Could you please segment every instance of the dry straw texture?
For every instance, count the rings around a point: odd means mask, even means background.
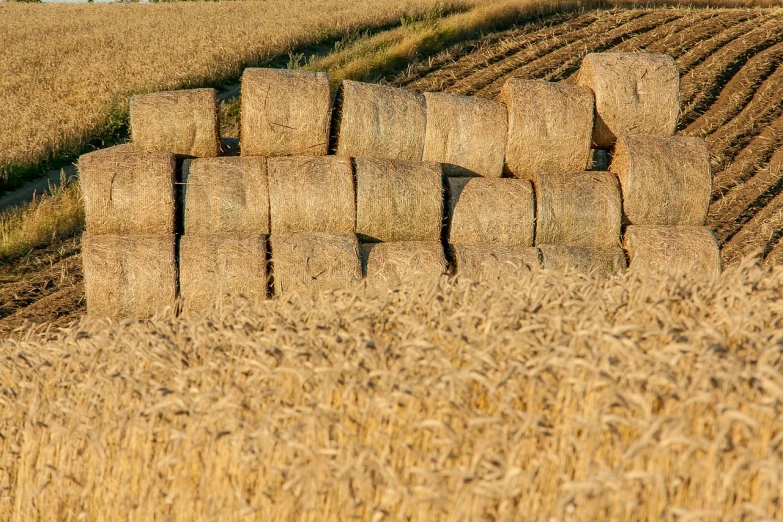
[[[92,234],[170,234],[175,232],[175,212],[174,185],[176,170],[176,158],[168,153],[128,152],[126,148],[119,146],[84,155],[78,160],[79,177],[84,199],[86,226],[87,231]]]
[[[721,261],[718,243],[709,227],[687,226],[668,227],[664,226],[628,226],[624,238],[624,247],[627,252],[631,270],[645,274],[658,271],[674,274],[686,274],[691,277],[707,279],[718,276],[721,272]]]
[[[588,89],[569,84],[512,78],[505,82],[499,98],[508,108],[508,132],[506,150],[506,170],[517,178],[534,179],[537,171],[579,171],[587,169],[591,158],[590,146],[593,126],[594,106],[593,95]]]
[[[269,180],[269,187],[271,230],[273,234],[305,232],[355,233],[356,207],[353,170],[350,158],[331,156],[324,157],[287,157],[269,158],[267,164]]]
[[[159,521],[212,520],[304,521],[385,520],[437,521],[498,520],[648,522],[687,520],[755,521],[783,519],[779,485],[783,482],[783,353],[783,270],[744,265],[707,284],[660,276],[595,279],[537,271],[500,284],[431,285],[394,292],[361,290],[271,300],[201,317],[162,318],[112,325],[88,321],[66,330],[38,327],[22,340],[0,340],[0,482],[0,519],[21,521],[74,519]]]
[[[186,234],[199,235],[221,233],[270,234],[269,213],[269,199],[266,158],[260,157],[225,157],[185,160],[183,167],[183,180],[185,184],[185,202],[184,229]]]
[[[478,245],[533,246],[535,222],[535,207],[533,189],[529,180],[508,179],[455,178],[449,178],[449,243],[463,245]]]
[[[604,277],[624,272],[627,267],[627,261],[625,253],[621,248],[593,248],[577,246],[547,245],[538,245],[541,251],[544,268],[559,272],[565,272],[572,271]]]
[[[542,266],[541,254],[538,248],[532,247],[516,247],[492,245],[456,245],[452,247],[456,268],[456,274],[460,280],[485,281],[509,281],[517,279],[523,274]]]
[[[175,237],[171,235],[149,235],[129,236],[84,234],[82,242],[82,253],[87,311],[90,315],[123,318],[134,318],[149,317],[165,308],[174,306],[177,292],[177,267],[175,253]]]
[[[447,262],[440,242],[425,242],[408,241],[404,242],[360,244],[360,254],[363,270],[368,284],[381,288],[388,288],[395,289],[401,285],[418,285],[429,281],[436,280],[447,271]]]
[[[622,212],[622,202],[619,184],[615,175],[607,172],[540,172],[534,182],[536,194],[536,244],[565,245],[591,247],[619,247]]]
[[[337,136],[336,154],[355,157],[373,157],[406,160],[422,160],[427,120],[425,99],[423,95],[413,92],[381,85],[363,83],[347,80],[342,82],[338,95],[334,132]]]
[[[357,233],[369,241],[439,241],[441,232],[443,213],[443,199],[442,176],[440,165],[436,163],[367,158],[355,158],[357,190]]]
[[[362,278],[362,273],[356,236],[347,234],[313,233],[299,233],[284,235],[274,235],[270,238],[275,294],[280,295],[296,291],[321,291],[352,286]]]
[[[241,100],[242,105],[241,122],[241,150],[243,155],[283,156],[290,155],[323,156],[328,152],[331,111],[331,93],[327,74],[293,70],[250,68],[245,70],[242,77]]]
[[[507,109],[497,101],[465,96],[459,96],[441,93],[425,93],[427,118],[423,160],[442,163],[444,172],[449,176],[464,176],[501,177],[504,163],[507,128]]]
[[[149,152],[156,151],[196,157],[214,157],[219,155],[221,146],[219,132],[219,126],[216,93],[215,89],[194,89],[164,92],[133,96],[130,101],[130,127],[134,150]]]
[[[621,135],[649,135],[666,136],[674,133],[680,111],[679,88],[679,73],[674,59],[666,55],[646,53],[590,53],[584,58],[576,83],[594,90],[596,117],[593,142],[597,148],[610,148]]]
[[[711,198],[712,180],[709,154],[705,140],[700,138],[680,136],[661,137],[643,136],[623,136],[618,140],[610,169],[618,175],[622,189],[625,219],[631,224],[644,225],[701,225],[705,223]]]
[[[216,306],[222,306],[230,296],[242,296],[252,301],[266,300],[268,285],[266,268],[267,262],[265,236],[244,234],[228,235],[186,235],[180,239],[179,258],[179,267],[180,295],[183,300],[183,310],[206,313]]]

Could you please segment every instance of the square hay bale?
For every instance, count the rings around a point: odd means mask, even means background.
[[[702,226],[628,226],[625,233],[624,246],[630,261],[630,270],[639,273],[666,273],[676,275],[686,274],[691,278],[709,279],[719,276],[721,272],[721,260],[718,242],[710,229]]]
[[[176,169],[176,158],[173,154],[158,152],[130,152],[120,146],[81,155],[78,164],[79,178],[84,198],[86,229],[89,234],[96,235],[114,234],[129,235],[171,234],[175,232],[175,216],[176,210],[174,188]]]
[[[537,247],[528,247],[492,245],[453,245],[452,249],[456,267],[456,274],[460,280],[485,281],[491,282],[501,280],[510,280],[530,271],[541,268],[542,264],[541,253]]]
[[[590,247],[618,247],[620,243],[622,208],[622,200],[617,178],[613,173],[585,171],[581,172],[539,172],[534,183],[536,191],[536,244],[564,245]]]
[[[401,285],[417,285],[430,281],[436,280],[447,271],[447,263],[441,242],[427,242],[406,241],[389,243],[368,243],[360,245],[360,255],[362,266],[368,285],[385,288],[391,288]]]
[[[344,80],[340,88],[337,98],[334,133],[337,137],[336,154],[343,156],[360,157],[370,157],[407,160],[421,160],[423,154],[427,120],[425,99],[423,95],[411,91],[380,85]]]
[[[180,239],[179,259],[180,294],[182,298],[184,310],[200,313],[206,313],[214,307],[222,305],[228,298],[240,296],[256,302],[266,299],[268,286],[267,273],[266,236],[249,234],[185,235]]]
[[[192,89],[188,90],[169,91],[133,96],[130,101],[130,126],[134,150],[148,152],[168,152],[179,155],[193,157],[214,157],[219,155],[221,147],[217,103],[217,94],[215,89]]]
[[[427,118],[423,160],[442,163],[444,172],[448,176],[478,176],[496,178],[502,177],[505,154],[507,127],[507,114],[506,107],[498,101],[466,96],[459,96],[442,93],[425,93]]]
[[[177,268],[175,252],[175,236],[170,234],[129,236],[84,234],[82,241],[82,255],[87,313],[92,316],[106,316],[118,318],[145,318],[175,306],[177,295]]]
[[[269,190],[271,230],[273,234],[308,232],[355,233],[356,205],[352,162],[348,157],[324,156],[321,157],[285,157],[269,158],[267,164],[269,183]]]
[[[199,235],[225,233],[258,234],[268,235],[270,231],[269,216],[269,200],[266,157],[222,157],[185,160],[183,167],[184,201],[184,229],[186,234]]]
[[[574,271],[586,274],[602,277],[623,273],[627,267],[627,260],[624,252],[620,247],[608,248],[592,248],[577,246],[549,245],[539,245],[542,255],[543,267],[547,269],[561,272]]]
[[[369,158],[355,158],[357,195],[356,202],[357,213],[356,230],[367,242],[424,241],[439,241],[442,227],[443,215],[443,197],[442,172],[439,164],[435,163]]]
[[[331,95],[328,75],[322,72],[260,68],[248,68],[243,72],[241,92],[242,113],[241,118],[241,154],[251,156],[322,156],[328,153],[331,114]]]
[[[506,170],[515,177],[533,180],[538,171],[581,171],[588,168],[591,158],[591,138],[593,130],[594,108],[593,94],[589,89],[569,84],[513,78],[505,82],[499,98],[508,108],[508,129],[506,151]]]
[[[620,135],[650,135],[665,136],[674,134],[680,111],[679,89],[680,85],[679,73],[674,59],[667,55],[647,53],[590,53],[584,59],[577,78],[577,83],[592,90],[595,95],[595,108],[596,118],[592,141],[596,148],[610,149]]]
[[[270,240],[275,294],[280,295],[293,291],[313,292],[352,286],[361,280],[362,273],[358,250],[358,242],[355,235],[327,233],[297,233],[271,236]]]
[[[462,178],[448,178],[449,190],[449,243],[457,245],[495,245],[529,247],[534,245],[535,207],[533,189],[529,180],[514,179]]]

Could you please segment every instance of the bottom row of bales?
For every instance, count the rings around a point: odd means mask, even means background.
[[[491,282],[516,277],[539,268],[561,271],[573,270],[607,276],[623,272],[627,268],[644,272],[662,270],[673,272],[688,270],[708,277],[720,272],[720,259],[713,235],[706,227],[628,226],[623,248],[595,248],[549,245],[522,247],[478,245],[450,246],[448,253],[453,262],[449,264],[441,243],[415,241],[359,244],[356,235],[339,233],[299,233],[276,236],[227,234],[203,236],[148,235],[130,236],[85,234],[82,245],[88,313],[92,315],[122,317],[146,317],[168,307],[175,307],[180,297],[184,311],[206,312],[229,296],[243,296],[255,302],[294,291],[307,292],[354,286],[362,281],[371,286],[393,288],[402,284],[418,284],[448,274],[467,280]]]

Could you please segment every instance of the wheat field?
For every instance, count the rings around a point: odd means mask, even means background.
[[[255,307],[241,302],[205,317],[189,316],[110,324],[85,320],[63,331],[43,325],[0,347],[0,520],[276,520],[373,520],[709,521],[780,520],[783,514],[783,270],[747,261],[710,283],[689,282],[681,277],[640,280],[630,275],[605,281],[538,271],[508,285],[434,283],[383,293],[366,289],[272,300]]]

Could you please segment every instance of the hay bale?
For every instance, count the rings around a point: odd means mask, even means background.
[[[384,241],[388,242],[403,241],[439,241],[442,226],[443,202],[442,175],[440,165],[436,163],[368,158],[357,158],[355,162],[356,170],[357,195],[356,204],[357,211],[356,232],[367,242]]]
[[[337,137],[336,154],[344,156],[382,158],[408,160],[422,160],[427,119],[425,99],[423,95],[409,91],[380,85],[344,80],[340,88],[336,107],[334,132]]]
[[[509,280],[542,266],[541,254],[538,248],[491,245],[453,245],[452,249],[456,267],[456,274],[461,280],[486,281]]]
[[[86,227],[88,233],[93,235],[110,234],[135,235],[170,234],[175,232],[175,201],[174,186],[176,170],[176,157],[168,153],[127,152],[127,148],[121,146],[98,151],[81,156],[78,163],[79,178],[84,198]]]
[[[507,127],[507,110],[500,102],[473,97],[452,95],[441,93],[425,93],[427,116],[427,121],[423,157],[424,161],[442,162],[444,173],[449,176],[477,176],[498,178],[502,176],[505,154]]]
[[[89,315],[122,318],[145,318],[165,309],[175,307],[177,294],[177,269],[175,253],[175,236],[170,234],[129,236],[84,234],[82,241],[82,255],[87,311]]]
[[[462,178],[448,178],[449,192],[449,243],[457,245],[496,245],[528,247],[533,246],[533,240],[535,217],[535,209],[533,189],[529,180],[512,179]]]
[[[267,298],[267,275],[266,238],[262,235],[237,234],[205,235],[186,235],[181,238],[179,250],[179,268],[180,294],[183,300],[184,310],[205,313],[214,307],[222,305],[230,296],[241,296],[257,302]]]
[[[539,245],[542,254],[543,266],[547,269],[562,272],[574,271],[604,277],[624,272],[628,266],[625,254],[620,247],[608,248],[592,248],[576,246],[548,245]]]
[[[356,205],[352,163],[349,158],[332,156],[321,157],[287,157],[269,158],[267,164],[269,183],[269,191],[271,230],[273,234],[310,232],[355,233]]]
[[[591,247],[619,247],[622,210],[622,203],[619,185],[616,176],[607,172],[541,172],[534,183],[536,192],[536,244],[565,245]]]
[[[243,72],[241,88],[241,155],[278,156],[300,155],[321,156],[328,154],[329,130],[331,118],[331,95],[328,76],[322,72],[258,68],[248,68]]]
[[[185,203],[184,228],[186,234],[199,235],[221,233],[270,234],[269,217],[269,201],[266,159],[262,157],[223,157],[186,160],[183,165],[184,198]]]
[[[164,152],[193,157],[214,157],[219,155],[221,147],[217,103],[217,92],[213,89],[192,89],[186,90],[172,91],[133,96],[130,101],[130,126],[134,150],[148,152]]]
[[[618,140],[610,170],[618,175],[622,190],[624,215],[627,223],[641,225],[703,225],[706,219],[712,192],[712,176],[708,149],[705,141],[700,138],[680,136],[659,137],[643,136],[623,136]]]
[[[594,109],[593,96],[589,89],[569,84],[513,78],[505,82],[499,98],[508,108],[508,129],[506,151],[506,170],[517,178],[534,179],[537,171],[579,171],[587,169],[591,158],[590,148],[593,125]]]
[[[577,84],[591,89],[594,93],[596,118],[592,141],[596,148],[611,148],[620,135],[652,135],[665,136],[674,134],[679,115],[679,73],[674,59],[667,55],[644,53],[590,53],[584,59],[577,78]]]
[[[360,245],[360,258],[367,283],[372,286],[390,288],[401,285],[415,285],[430,281],[436,280],[447,271],[447,265],[442,246],[440,242],[427,242],[406,241],[389,243],[369,243]]]
[[[640,273],[661,272],[675,274],[687,274],[691,277],[709,279],[721,274],[721,260],[718,242],[709,228],[701,226],[628,226],[625,232],[624,245],[630,261],[630,269]]]
[[[280,295],[293,291],[318,291],[351,286],[362,279],[362,273],[358,250],[358,242],[356,236],[348,234],[312,233],[297,233],[299,234],[275,235],[271,236],[270,240],[274,285],[276,295]]]

